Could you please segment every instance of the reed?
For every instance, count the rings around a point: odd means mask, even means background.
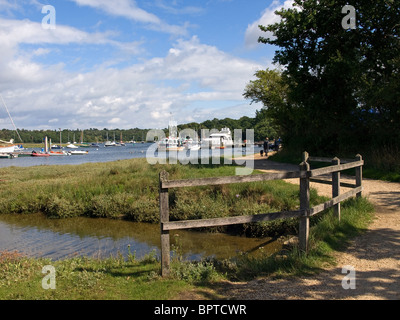
[[[9,213],[22,214],[42,212],[49,218],[64,218],[80,216],[115,218],[121,218],[141,222],[159,223],[158,177],[160,170],[168,170],[171,179],[185,179],[203,177],[234,175],[236,166],[232,165],[204,164],[194,165],[164,164],[151,165],[144,159],[131,159],[107,163],[84,164],[75,166],[44,166],[25,168],[12,167],[0,169],[0,213]],[[171,220],[209,218],[262,213],[294,209],[299,204],[298,187],[281,181],[266,182],[208,187],[200,187],[170,190],[170,212]],[[270,224],[261,223],[254,226],[245,225],[240,231],[235,227],[235,232],[245,233],[250,236],[267,235],[271,230]],[[323,199],[313,192],[312,202],[322,202]],[[290,224],[284,222],[285,228],[293,228],[296,223]]]

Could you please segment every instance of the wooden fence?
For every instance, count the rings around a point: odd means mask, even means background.
[[[339,220],[340,218],[340,203],[346,199],[355,195],[360,198],[362,191],[362,167],[364,163],[361,156],[357,155],[355,159],[346,159],[314,157],[309,157],[308,152],[303,152],[303,162],[299,166],[299,170],[295,171],[279,173],[268,173],[251,175],[193,179],[183,180],[169,180],[169,174],[165,171],[161,172],[159,178],[159,200],[160,216],[161,238],[161,273],[163,277],[168,276],[170,264],[170,237],[169,232],[172,230],[207,227],[250,223],[263,221],[267,221],[297,217],[299,218],[299,248],[307,253],[309,230],[309,221],[310,217],[319,213],[328,208],[333,207]],[[174,188],[241,183],[273,180],[290,179],[293,178],[300,178],[300,206],[298,210],[243,216],[195,220],[169,221],[169,198],[168,189]],[[332,199],[323,203],[310,208],[310,182],[314,182],[328,184],[332,184]],[[340,172],[354,167],[356,171],[355,178],[355,184],[344,183],[340,181]],[[333,165],[325,167],[311,170],[309,161],[329,162]],[[331,180],[323,180],[315,177],[328,174],[331,174]],[[340,186],[351,188],[353,189],[342,194],[340,192]]]

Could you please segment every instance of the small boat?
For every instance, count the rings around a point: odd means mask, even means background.
[[[112,141],[106,141],[105,145],[103,146],[106,147],[112,147],[116,146],[116,142],[115,141],[111,142]]]
[[[16,155],[19,157],[28,157],[32,156],[32,153],[30,152],[18,152]]]
[[[178,138],[170,137],[169,138],[165,138],[161,140],[158,144],[158,151],[181,151],[185,150],[185,148],[181,142],[182,141]]]
[[[68,144],[66,147],[66,148],[71,149],[78,149],[78,146],[77,146],[73,144]]]
[[[39,153],[35,151],[32,151],[32,152],[31,156],[38,157],[48,157],[51,155],[48,153]]]
[[[49,154],[51,156],[63,156],[67,155],[65,152],[61,151],[60,152],[56,151],[50,151]]]
[[[78,150],[75,150],[67,152],[71,155],[85,155],[89,153],[88,151]]]
[[[187,140],[186,140],[184,144],[185,148],[185,149],[190,150],[196,151],[201,149],[199,148],[201,148],[199,143],[198,142],[193,140],[194,139],[189,139]]]
[[[0,153],[0,159],[11,159],[16,158],[19,156],[11,153]]]
[[[11,153],[15,152],[15,147],[17,146],[11,145],[13,146],[0,147],[0,153],[5,154]]]

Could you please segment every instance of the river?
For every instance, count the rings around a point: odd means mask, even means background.
[[[59,219],[48,219],[39,213],[30,215],[0,215],[0,250],[17,251],[27,256],[34,257],[44,257],[54,259],[59,259],[76,256],[104,257],[133,254],[138,258],[153,252],[159,257],[160,251],[160,236],[159,225],[155,225],[108,219],[79,218]],[[217,233],[211,233],[182,230],[171,232],[171,242],[178,253],[188,260],[197,260],[208,257],[213,257],[221,259],[234,257],[239,254],[248,253],[253,254],[257,253],[270,254],[280,249],[280,245],[268,238],[256,239]],[[85,148],[90,152],[86,155],[41,158],[29,157],[23,157],[12,159],[0,159],[0,167],[15,167],[45,165],[76,165],[89,162],[104,162],[135,158],[144,158],[150,144],[128,144],[124,147],[113,147]],[[259,151],[255,147],[254,152]]]

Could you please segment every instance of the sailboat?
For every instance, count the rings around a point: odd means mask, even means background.
[[[108,147],[115,146],[115,141],[113,142],[110,141],[108,135],[108,131],[107,134],[107,141],[105,143],[104,147]]]
[[[0,153],[3,154],[10,154],[23,150],[23,146],[14,145],[14,141],[12,138],[9,142],[1,140],[0,141]],[[3,104],[16,133],[21,142],[23,142],[21,138],[13,120],[5,102],[1,94],[0,96]]]

